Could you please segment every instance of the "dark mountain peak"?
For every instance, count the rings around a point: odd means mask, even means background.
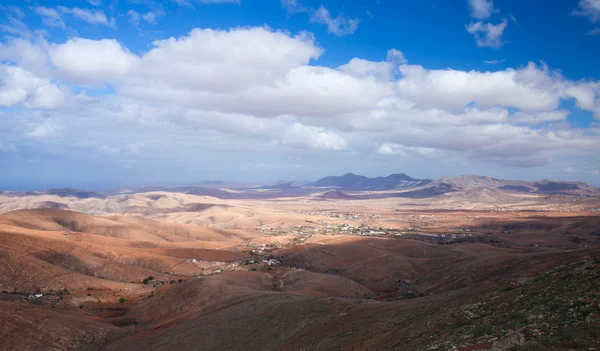
[[[362,191],[389,190],[401,188],[408,188],[421,186],[432,181],[429,180],[414,179],[403,173],[393,174],[386,177],[380,177],[370,178],[352,173],[348,173],[341,176],[328,176],[308,184],[309,186],[339,188],[350,190]]]
[[[399,173],[395,174],[392,174],[386,177],[386,179],[393,180],[398,180],[411,181],[415,180],[415,179],[403,173]]]
[[[342,176],[344,178],[367,178],[367,177],[360,175],[359,175],[352,173],[347,173]]]

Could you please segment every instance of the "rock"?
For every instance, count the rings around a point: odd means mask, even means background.
[[[465,310],[464,313],[465,317],[471,320],[472,319],[477,319],[478,317],[477,315],[472,312],[468,310]]]
[[[510,331],[502,340],[493,342],[492,347],[489,351],[505,351],[513,347],[518,346],[522,346],[525,342],[525,338],[523,334],[518,332]]]

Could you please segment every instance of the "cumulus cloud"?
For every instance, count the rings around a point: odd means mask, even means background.
[[[469,33],[473,34],[476,40],[477,46],[482,47],[499,48],[504,44],[503,37],[504,31],[508,24],[505,18],[501,23],[496,24],[490,23],[485,23],[481,21],[469,24],[466,28]]]
[[[319,23],[327,25],[328,31],[330,33],[340,37],[352,34],[356,31],[360,22],[359,18],[351,18],[340,12],[337,17],[333,18],[330,13],[328,9],[321,5],[317,10],[312,13],[311,20],[312,22]]]
[[[12,107],[20,105],[30,108],[55,108],[61,105],[64,101],[66,93],[48,79],[40,78],[33,74],[19,67],[4,65],[0,65],[0,106],[7,107]]]
[[[138,61],[137,57],[124,48],[114,39],[93,40],[78,38],[68,40],[66,43],[51,46],[49,50],[50,61],[64,77],[76,83],[83,84],[100,84],[116,80],[132,71]]]
[[[336,150],[338,151],[346,149],[347,143],[345,139],[339,135],[333,132],[329,132],[325,131],[321,128],[312,126],[307,126],[297,123],[287,129],[285,133],[283,143],[287,145],[327,150]]]
[[[377,62],[356,58],[351,59],[350,62],[340,66],[339,70],[354,76],[365,78],[371,77],[372,78],[376,78],[382,80],[392,80],[398,71],[399,66],[408,62],[407,61],[402,52],[396,49],[389,49],[387,56],[387,60],[384,62]]]
[[[493,0],[469,0],[469,4],[471,9],[471,16],[479,20],[483,20],[489,18],[494,11],[494,7]]]
[[[543,65],[531,63],[523,67],[486,71],[443,69],[430,69],[408,61],[400,50],[392,49],[377,62],[357,57],[335,68],[320,66],[318,61],[323,52],[311,34],[301,33],[296,35],[263,27],[225,30],[195,29],[183,36],[156,40],[148,51],[136,55],[115,40],[74,38],[62,43],[47,43],[43,41],[12,41],[0,46],[0,58],[9,62],[0,67],[0,106],[27,108],[30,112],[9,115],[16,129],[12,134],[28,135],[43,144],[52,130],[51,125],[34,130],[41,121],[33,113],[44,109],[44,119],[70,128],[60,136],[65,142],[85,149],[86,153],[100,153],[103,159],[146,158],[146,165],[188,161],[191,149],[218,164],[226,157],[239,163],[239,149],[279,159],[294,150],[321,163],[332,153],[337,161],[354,154],[437,162],[449,160],[496,163],[512,167],[543,166],[561,157],[574,160],[595,153],[600,144],[600,131],[572,129],[568,126],[568,111],[561,108],[561,101],[573,100],[578,108],[596,113],[600,110],[600,83],[593,81],[572,81]],[[115,93],[86,96],[85,90],[110,83]],[[84,92],[72,97],[66,87],[83,88]],[[35,120],[36,124],[20,127],[19,120]]]
[[[404,65],[399,68],[404,77],[398,83],[398,87],[403,94],[410,96],[412,100],[424,105],[430,105],[447,109],[460,109],[471,103],[482,107],[505,106],[530,111],[555,109],[563,98],[573,97],[580,101],[591,98],[584,95],[594,91],[592,86],[571,84],[557,74],[548,71],[547,66],[540,67],[530,62],[526,67],[515,69],[510,68],[502,71],[489,72],[446,70],[429,70],[417,65]]]

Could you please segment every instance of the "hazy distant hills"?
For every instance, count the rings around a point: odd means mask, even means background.
[[[490,177],[469,175],[470,176],[459,176],[454,178],[444,177],[434,183],[441,184],[445,184],[449,185],[456,190],[463,190],[483,187],[502,190],[511,192],[551,194],[568,193],[570,194],[575,193],[598,192],[598,188],[582,182],[555,181],[544,179],[537,181],[503,180]]]
[[[462,199],[462,201],[479,201],[484,203],[509,202],[511,195],[537,194],[547,196],[575,195],[580,196],[592,196],[597,197],[600,193],[599,189],[588,184],[580,182],[554,181],[546,179],[535,181],[505,180],[485,176],[467,175],[453,178],[445,177],[438,180],[422,179],[415,179],[403,173],[395,174],[385,177],[379,177],[371,178],[350,173],[341,176],[328,176],[305,186],[324,188],[331,190],[323,194],[320,198],[329,199],[369,199],[389,197],[412,198],[418,199],[438,197],[450,193],[457,195],[456,199]],[[372,191],[386,191],[385,193],[355,194],[350,196],[343,191],[349,192]]]
[[[102,199],[106,197],[106,195],[98,192],[89,191],[80,189],[66,188],[53,188],[55,189],[40,190],[32,192],[20,191],[8,191],[4,192],[0,191],[0,194],[7,196],[12,196],[17,197],[24,196],[47,195],[55,195],[61,197],[74,197],[79,199],[96,198]]]
[[[346,190],[363,191],[375,191],[399,189],[414,188],[422,186],[431,183],[433,180],[425,179],[415,179],[403,173],[396,174],[392,174],[386,177],[379,177],[371,178],[351,173],[348,173],[342,176],[329,176],[308,184],[308,186],[337,188]]]
[[[0,192],[2,196],[17,197],[53,195],[65,198],[88,199],[104,199],[111,196],[152,192],[167,192],[201,196],[208,196],[224,199],[264,199],[271,198],[307,196],[316,192],[321,193],[325,192],[322,198],[339,199],[381,198],[386,197],[419,198],[431,198],[450,193],[463,193],[468,198],[503,199],[505,194],[519,194],[558,195],[599,196],[600,192],[598,188],[582,182],[557,181],[545,179],[537,181],[504,180],[486,176],[466,175],[454,177],[443,177],[438,180],[413,178],[403,173],[392,174],[385,177],[368,177],[351,173],[340,176],[327,176],[314,182],[300,183],[283,182],[267,185],[251,187],[238,184],[225,187],[219,187],[220,182],[211,182],[211,185],[197,186],[145,187],[134,189],[125,189],[117,192],[105,193],[69,188],[59,188],[29,192]],[[46,207],[61,208],[58,204],[49,203]],[[367,194],[356,194],[358,192],[371,192]],[[354,194],[347,194],[343,192],[353,192]],[[379,191],[383,193],[373,193]]]

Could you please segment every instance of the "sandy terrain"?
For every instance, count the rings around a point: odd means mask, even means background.
[[[178,193],[152,192],[83,199],[51,195],[3,196],[0,202],[0,287],[0,349],[125,349],[156,350],[184,349],[313,350],[435,349],[484,350],[508,343],[519,333],[515,346],[544,350],[600,348],[600,278],[600,218],[593,199],[555,198],[537,194],[499,194],[485,190],[447,194],[428,199],[385,198],[375,199],[324,199],[318,194],[288,198],[257,199],[223,199]],[[38,289],[43,297],[28,299]],[[536,296],[547,296],[546,300],[535,302]],[[555,295],[547,289],[555,286]]]

